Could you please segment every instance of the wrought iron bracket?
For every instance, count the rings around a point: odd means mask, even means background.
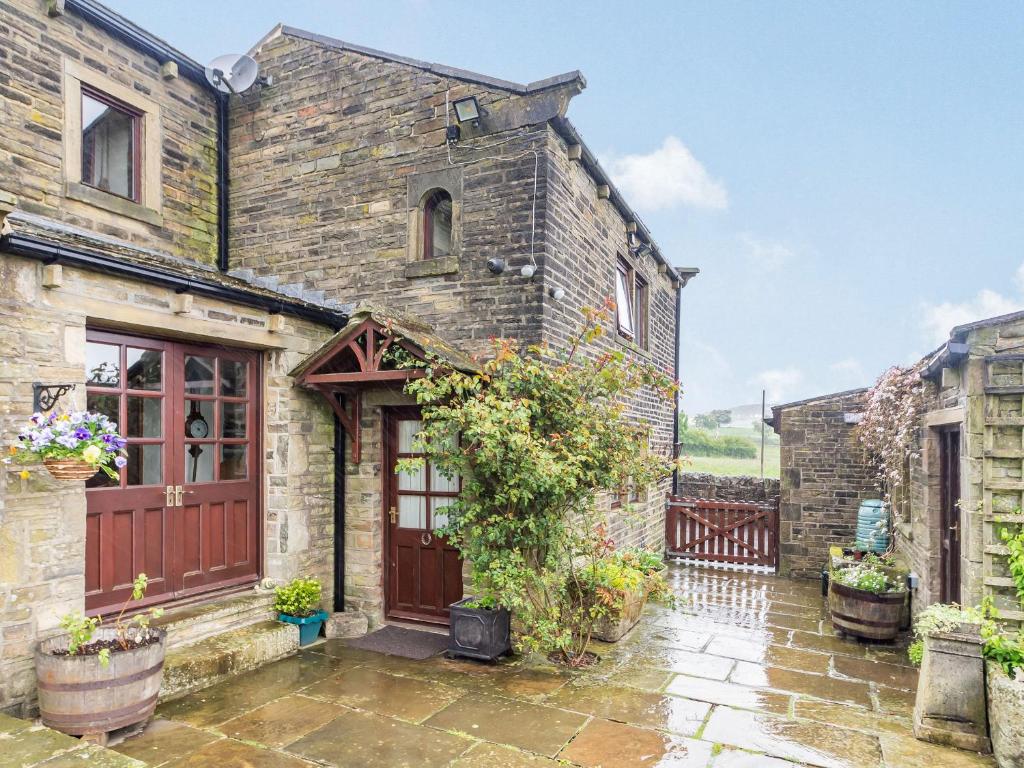
[[[78,386],[74,383],[62,384],[43,384],[36,381],[33,385],[33,411],[39,412],[52,410],[63,396]]]

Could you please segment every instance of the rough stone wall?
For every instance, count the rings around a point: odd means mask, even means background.
[[[898,528],[898,548],[921,578],[914,602],[918,609],[941,599],[941,540],[942,536],[940,430],[953,426],[960,427],[961,600],[965,604],[975,605],[986,595],[992,595],[1004,619],[1024,622],[1024,611],[1013,591],[1013,583],[1005,563],[1006,550],[998,535],[1002,520],[1012,527],[1024,524],[1020,511],[1024,501],[1024,474],[1021,469],[1024,452],[1024,420],[1021,394],[1014,389],[1024,387],[1024,321],[1010,321],[974,330],[967,335],[968,357],[955,367],[946,368],[928,390],[928,407],[919,430],[918,453],[911,461],[910,510]]]
[[[267,349],[264,356],[266,429],[263,438],[266,524],[264,573],[278,579],[309,572],[325,580],[325,605],[330,605],[333,541],[332,505],[333,471],[329,409],[293,387],[286,373],[296,361],[317,347],[329,332],[289,317],[280,332],[269,333],[267,313],[196,297],[189,312],[176,314],[174,291],[63,267],[58,286],[43,288],[43,267],[38,261],[5,255],[0,256],[0,337],[5,351],[0,363],[0,444],[10,445],[32,412],[32,381],[78,383],[68,405],[85,407],[85,326],[98,323],[132,332],[146,327],[154,333]],[[84,610],[86,492],[82,483],[56,482],[40,467],[32,467],[28,480],[19,478],[20,466],[8,465],[0,475],[0,711],[23,715],[30,710],[34,695],[33,644],[56,631],[61,614]]]
[[[618,255],[628,257],[649,285],[649,342],[646,351],[617,335],[613,321],[607,332],[590,350],[593,354],[616,349],[650,362],[663,371],[674,373],[676,291],[672,281],[652,256],[630,255],[627,246],[627,223],[608,199],[599,199],[596,183],[579,162],[569,159],[566,143],[550,128],[548,135],[547,203],[545,213],[545,288],[561,288],[566,292],[563,300],[555,301],[545,289],[543,311],[543,340],[555,348],[565,348],[567,339],[582,325],[582,306],[600,306],[607,297],[614,298]],[[618,546],[641,546],[661,551],[664,547],[664,521],[666,496],[671,490],[670,478],[644,492],[631,519],[613,516],[611,532]],[[652,390],[646,390],[629,406],[632,417],[651,427],[652,449],[664,453],[672,451],[674,405],[658,398]]]
[[[769,501],[778,500],[780,493],[780,480],[773,478],[761,478],[750,476],[724,476],[707,473],[684,472],[680,474],[677,494],[681,496],[729,501]]]
[[[781,436],[780,529],[780,572],[792,576],[814,578],[818,577],[830,546],[852,542],[855,537],[856,515],[861,500],[879,497],[874,468],[855,438],[853,427],[845,422],[843,414],[864,411],[864,392],[824,397],[776,409],[776,430]]]
[[[69,13],[50,19],[44,0],[15,0],[0,3],[0,164],[0,191],[17,196],[21,209],[140,245],[155,248],[183,258],[212,263],[216,258],[216,129],[214,104],[208,92],[186,78],[163,79],[158,63]],[[64,97],[66,61],[88,73],[117,83],[159,105],[162,114],[159,127],[147,121],[145,130],[159,135],[143,137],[155,141],[160,153],[162,222],[153,223],[131,218],[67,197],[64,179]]]
[[[463,141],[451,149],[451,164],[444,137],[446,88],[451,100],[474,94],[491,114],[516,109],[510,94],[445,78],[408,66],[282,34],[267,40],[255,54],[264,72],[274,77],[274,85],[248,97],[232,112],[232,253],[233,265],[319,290],[340,301],[389,305],[431,324],[442,336],[469,352],[488,352],[490,336],[516,337],[532,343],[539,339],[541,280],[530,282],[518,275],[529,254],[535,165],[538,171],[536,244],[539,251],[543,240],[545,124],[529,125]],[[420,257],[414,214],[421,192],[442,184],[453,194],[458,244],[452,258],[425,260]],[[491,275],[485,264],[491,256],[505,258],[511,268],[501,276]]]

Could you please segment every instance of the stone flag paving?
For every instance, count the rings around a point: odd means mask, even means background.
[[[162,706],[145,732],[114,749],[151,767],[286,768],[315,765],[361,768],[539,768],[572,765],[588,768],[790,768],[803,765],[824,768],[960,768],[995,765],[989,757],[921,743],[910,735],[916,675],[901,647],[864,645],[837,637],[831,630],[818,584],[765,575],[673,565],[669,573],[681,603],[676,611],[650,605],[640,626],[619,644],[596,646],[602,662],[588,671],[570,672],[535,657],[489,665],[437,657],[423,661],[383,656],[327,641],[280,662]]]

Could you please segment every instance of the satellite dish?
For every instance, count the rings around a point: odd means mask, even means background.
[[[236,94],[244,92],[252,86],[258,77],[258,66],[255,60],[247,55],[227,54],[215,58],[205,69],[205,74],[208,81],[219,91],[226,94]]]

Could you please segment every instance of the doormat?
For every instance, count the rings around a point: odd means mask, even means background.
[[[447,635],[388,625],[361,638],[347,641],[349,647],[417,660],[422,660],[443,652],[448,647],[448,639]]]

